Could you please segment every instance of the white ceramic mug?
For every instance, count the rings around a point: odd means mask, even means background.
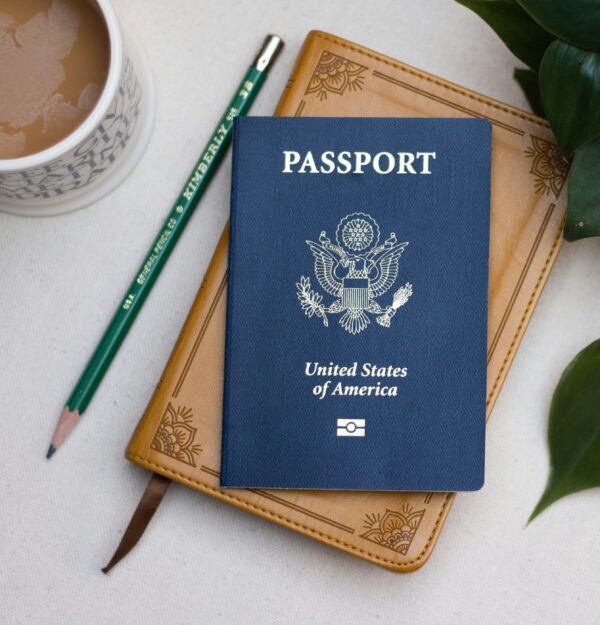
[[[95,0],[107,26],[110,46],[110,60],[108,76],[99,100],[80,126],[58,143],[40,152],[14,159],[0,159],[0,210],[14,214],[39,216],[59,214],[83,207],[99,199],[118,185],[134,167],[141,156],[149,140],[154,114],[154,95],[151,75],[145,61],[138,48],[129,40],[125,41],[117,17],[109,0]]]

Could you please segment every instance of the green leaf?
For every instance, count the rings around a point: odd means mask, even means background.
[[[537,71],[546,48],[555,38],[539,26],[515,0],[455,0],[479,15],[496,33],[514,55],[516,56],[531,68]]]
[[[600,2],[596,0],[519,0],[520,4],[531,17],[545,29],[557,37],[581,48],[592,50],[600,50]]]
[[[546,50],[540,67],[539,78],[543,108],[564,154],[569,157],[576,148],[600,135],[600,54],[595,52],[587,52],[556,39]]]
[[[513,75],[515,79],[519,84],[523,91],[533,112],[541,117],[545,117],[539,87],[538,74],[532,70],[516,68],[514,71]]]
[[[600,137],[578,148],[575,152],[569,175],[568,200],[567,218],[564,230],[564,238],[570,241],[595,236],[600,236],[600,185],[598,181],[600,177]]]
[[[545,491],[530,517],[530,522],[550,505],[562,497],[586,489],[600,486],[600,340],[596,340],[577,355],[564,371],[558,384],[551,403],[549,423],[549,438],[551,471]]]

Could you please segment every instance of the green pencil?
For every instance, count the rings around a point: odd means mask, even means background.
[[[274,35],[268,35],[257,57],[244,76],[236,92],[188,179],[136,276],[65,405],[51,440],[47,455],[49,459],[74,428],[85,411],[125,337],[170,255],[203,194],[224,156],[231,141],[233,121],[236,116],[246,114],[250,108],[264,82],[267,72],[283,45],[282,39]]]

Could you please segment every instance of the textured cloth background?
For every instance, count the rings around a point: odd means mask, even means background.
[[[0,388],[2,440],[0,498],[0,622],[8,624],[81,624],[176,625],[198,623],[277,624],[292,619],[299,623],[393,623],[465,625],[597,623],[600,496],[596,489],[556,503],[527,529],[524,524],[544,486],[547,473],[546,423],[551,393],[564,367],[577,351],[598,336],[600,240],[565,245],[498,402],[488,430],[486,484],[482,492],[459,496],[430,562],[418,573],[400,576],[341,553],[174,484],[139,547],[106,578],[100,571],[114,550],[148,479],[148,473],[122,459],[125,445],[154,388],[200,282],[227,215],[229,199],[229,160],[218,174],[76,432],[49,463],[43,458],[60,409],[227,101],[266,31],[278,32],[288,43],[252,112],[271,115],[306,32],[313,27],[328,30],[512,104],[527,107],[511,74],[516,61],[483,22],[450,0],[366,2],[308,0],[277,2],[114,0],[125,29],[145,49],[157,82],[158,111],[153,137],[140,166],[119,189],[93,207],[71,215],[41,221],[0,215]]]

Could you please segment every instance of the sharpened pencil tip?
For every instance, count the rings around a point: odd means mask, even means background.
[[[61,414],[57,425],[51,440],[50,446],[47,453],[48,460],[62,444],[79,420],[80,414],[77,409],[71,410],[65,405]]]

